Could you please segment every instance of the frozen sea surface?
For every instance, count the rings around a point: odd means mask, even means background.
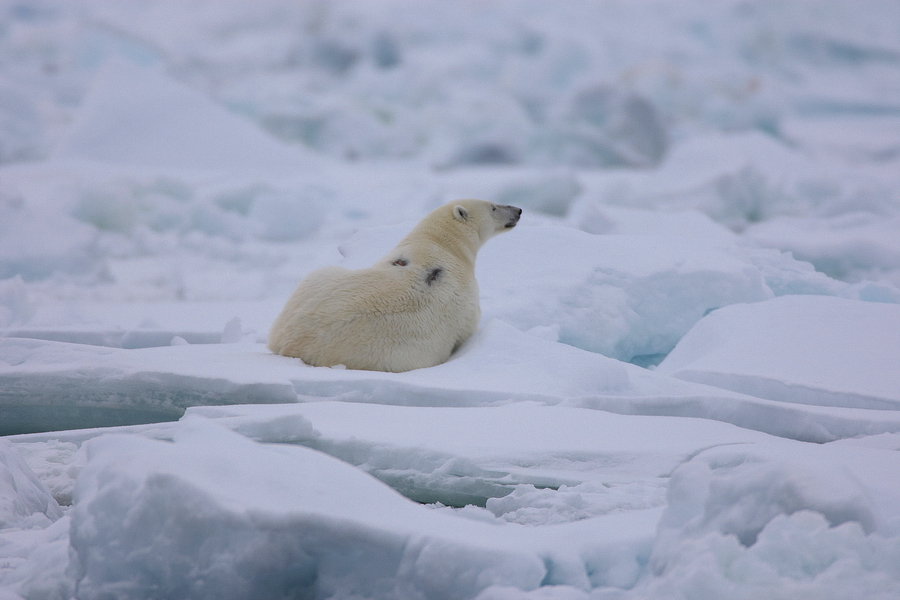
[[[345,2],[0,1],[0,599],[274,598],[519,600],[730,599],[896,599],[900,593],[900,36],[900,7],[889,0],[602,2],[356,0]],[[267,330],[299,279],[322,265],[362,268],[384,254],[432,207],[465,196],[523,207],[521,224],[483,247],[477,265],[483,319],[476,334],[443,365],[397,374],[310,367],[265,350]]]

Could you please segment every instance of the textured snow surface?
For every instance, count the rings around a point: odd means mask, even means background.
[[[858,302],[826,297],[787,296],[761,303],[729,306],[716,311],[698,323],[661,364],[657,372],[773,400],[824,405],[896,410],[900,405],[900,370],[892,368],[900,363],[900,345],[897,334],[900,323],[900,305]]]
[[[227,598],[566,600],[897,599],[900,594],[900,91],[900,7],[894,0],[545,2],[535,0],[223,1],[0,1],[0,600]],[[384,254],[432,208],[457,198],[480,198],[525,209],[516,229],[485,244],[476,262],[483,318],[476,333],[443,365],[399,374],[312,367],[266,351],[267,330],[300,278],[323,266],[365,267]]]

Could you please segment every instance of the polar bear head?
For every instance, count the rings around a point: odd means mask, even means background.
[[[440,207],[424,220],[429,221],[432,217],[437,228],[428,228],[440,238],[439,243],[447,249],[458,254],[474,264],[476,254],[483,244],[492,237],[515,227],[522,213],[522,209],[512,206],[496,204],[480,200],[459,200]]]
[[[479,200],[463,200],[453,203],[452,213],[454,218],[460,223],[474,227],[482,244],[492,237],[516,226],[523,209],[512,206],[496,204]]]
[[[502,205],[480,200],[458,200],[438,207],[425,217],[398,245],[386,258],[391,263],[401,254],[431,254],[438,248],[455,255],[473,265],[478,251],[487,240],[514,227],[519,220],[522,210],[516,207]]]

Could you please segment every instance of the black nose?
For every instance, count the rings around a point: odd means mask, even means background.
[[[522,212],[522,208],[514,207],[510,206],[515,212],[508,222],[505,224],[505,228],[511,228],[515,226],[520,218]]]

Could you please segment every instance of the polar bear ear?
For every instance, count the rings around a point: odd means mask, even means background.
[[[454,217],[458,220],[462,222],[468,221],[469,215],[468,211],[461,205],[456,205],[453,210]]]

